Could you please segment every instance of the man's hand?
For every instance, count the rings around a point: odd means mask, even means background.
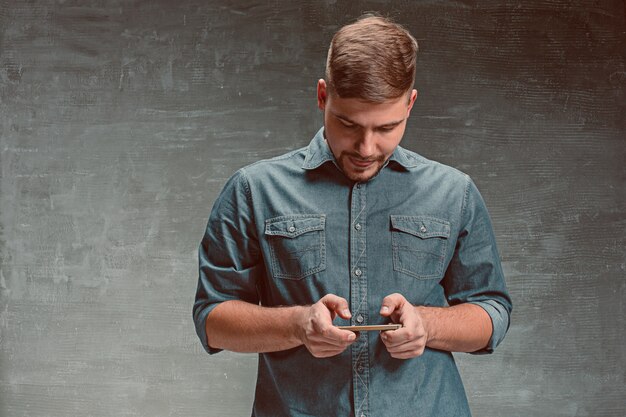
[[[423,323],[422,318],[417,308],[408,302],[401,294],[395,293],[384,298],[381,307],[380,314],[384,317],[390,317],[393,322],[402,324],[403,328],[393,331],[389,331],[381,332],[381,338],[391,356],[397,359],[407,359],[419,356],[423,353],[428,339],[428,335]]]
[[[299,327],[300,330],[298,335],[300,339],[313,356],[320,358],[333,356],[341,353],[351,344],[356,340],[356,333],[346,330],[341,330],[335,327],[332,322],[337,315],[344,319],[349,319],[351,316],[346,300],[333,294],[328,294],[307,309],[300,320]]]

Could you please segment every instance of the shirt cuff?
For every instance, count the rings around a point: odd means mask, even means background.
[[[208,345],[208,339],[206,333],[206,319],[211,311],[219,304],[215,304],[207,307],[198,314],[195,318],[195,322],[196,332],[200,340],[203,347],[208,354],[214,354],[222,351],[222,349],[213,348]]]
[[[480,350],[469,353],[476,354],[491,354],[504,338],[509,327],[510,321],[509,313],[506,308],[495,300],[485,300],[483,301],[473,301],[469,303],[480,306],[487,312],[491,319],[493,332],[489,341],[486,347]]]

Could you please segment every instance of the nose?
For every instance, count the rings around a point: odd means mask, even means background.
[[[375,148],[376,148],[374,132],[369,129],[364,129],[356,145],[356,150],[361,157],[365,159],[375,155]]]

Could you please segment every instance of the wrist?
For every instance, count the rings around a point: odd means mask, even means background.
[[[432,307],[420,306],[414,306],[421,320],[422,326],[426,335],[426,345],[428,345],[435,339],[434,318],[434,309],[436,309]]]
[[[290,314],[289,333],[291,338],[300,345],[304,344],[305,334],[305,329],[308,316],[308,312],[309,306],[294,306],[289,309],[291,309]]]

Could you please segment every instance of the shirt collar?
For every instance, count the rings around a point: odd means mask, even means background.
[[[322,126],[318,131],[309,145],[307,149],[305,159],[302,168],[306,170],[312,170],[317,168],[328,161],[334,162],[334,157],[324,137],[324,129]]]
[[[413,168],[417,166],[422,162],[418,155],[403,148],[398,145],[390,157],[388,163],[393,161],[407,170]]]
[[[324,137],[324,127],[320,128],[307,148],[304,162],[302,168],[306,170],[312,170],[317,168],[329,161],[334,162],[334,157]],[[414,154],[399,146],[398,146],[391,155],[386,165],[390,162],[394,162],[406,169],[416,167],[420,162],[419,158]]]

